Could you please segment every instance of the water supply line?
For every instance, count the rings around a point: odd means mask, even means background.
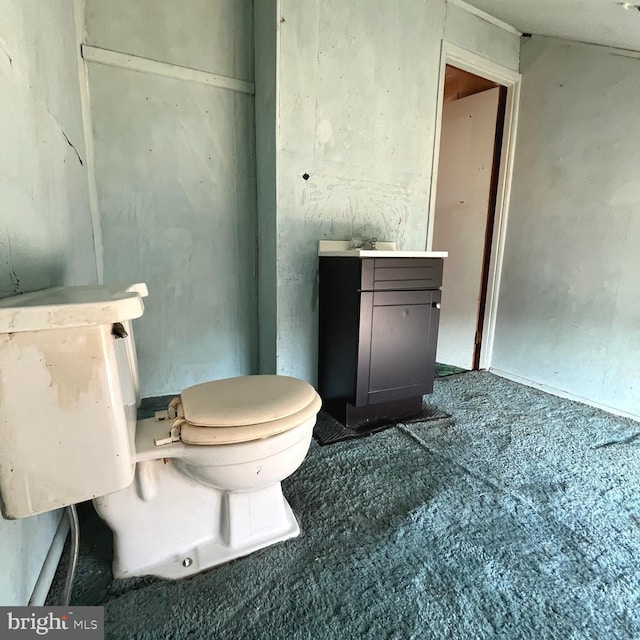
[[[77,565],[79,550],[79,524],[76,506],[72,504],[66,507],[66,511],[70,524],[71,541],[69,563],[65,580],[64,588],[62,596],[61,606],[69,606],[73,584],[75,576]]]
[[[65,510],[60,517],[57,528],[50,547],[45,559],[31,596],[27,606],[44,606],[64,550],[70,529],[70,520]]]

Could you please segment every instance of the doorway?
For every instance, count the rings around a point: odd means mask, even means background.
[[[499,84],[450,65],[446,66],[442,113],[438,176],[433,239],[433,249],[449,251],[443,278],[443,288],[437,356],[437,362],[465,369],[479,369],[489,261],[491,246],[506,97],[506,89]]]
[[[464,59],[460,65],[444,44],[440,97],[432,189],[428,247],[434,250],[445,250],[450,254],[445,262],[437,358],[436,362],[463,369],[489,368],[503,246],[513,147],[519,74],[505,69],[485,69],[485,64],[492,65],[463,50]],[[469,56],[478,59],[469,63]]]

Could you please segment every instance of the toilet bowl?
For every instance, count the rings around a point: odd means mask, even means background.
[[[105,286],[60,287],[0,300],[0,358],[10,375],[1,377],[4,386],[0,401],[0,504],[4,518],[22,518],[93,498],[95,509],[114,532],[114,577],[153,575],[173,579],[185,577],[300,534],[299,524],[282,492],[281,483],[301,465],[308,450],[321,400],[311,385],[291,377],[271,375],[244,376],[202,383],[186,389],[152,418],[136,420],[140,401],[137,360],[131,320],[142,316],[146,285],[138,284],[123,288]]]
[[[282,492],[280,483],[301,465],[309,448],[320,400],[313,387],[297,379],[266,375],[240,377],[205,383],[188,388],[164,411],[151,418],[138,421],[135,436],[136,466],[134,482],[122,490],[94,499],[94,507],[114,533],[114,576],[118,578],[143,575],[153,575],[174,579],[184,577],[298,535],[300,531],[297,521]]]

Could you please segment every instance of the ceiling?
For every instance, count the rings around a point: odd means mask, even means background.
[[[638,51],[640,47],[640,11],[636,8],[640,4],[640,0],[634,0],[628,3],[615,0],[467,0],[468,3],[525,33],[544,35]],[[625,10],[624,4],[630,7]]]

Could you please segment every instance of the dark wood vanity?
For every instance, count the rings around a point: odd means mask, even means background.
[[[441,294],[443,259],[438,257],[379,257],[321,256],[319,262],[319,391],[325,410],[343,424],[352,427],[366,427],[419,413],[422,408],[422,396],[432,392],[433,386]]]

